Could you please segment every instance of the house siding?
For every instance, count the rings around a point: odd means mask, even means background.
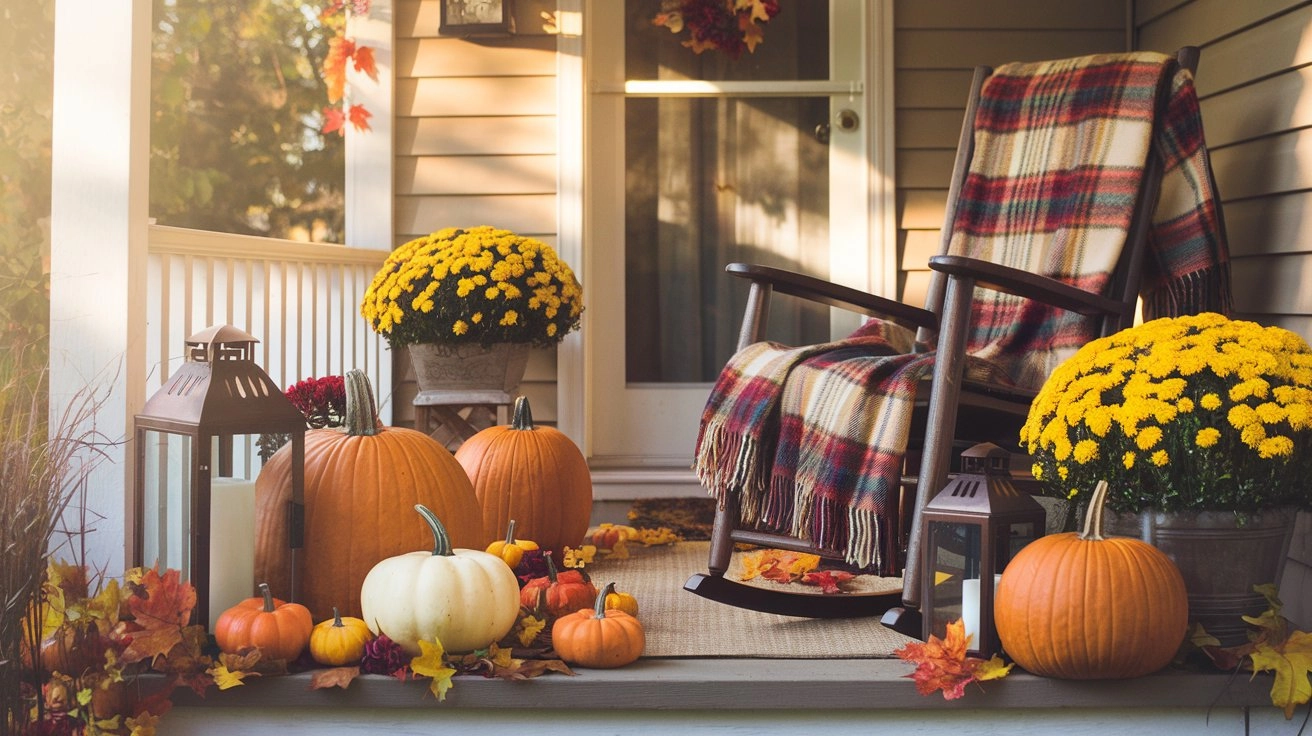
[[[532,0],[514,5],[515,35],[466,38],[439,35],[440,13],[438,0],[396,0],[395,161],[395,245],[448,226],[495,225],[556,245],[557,228],[556,37],[543,32],[540,12],[553,8]],[[531,400],[535,422],[550,424],[557,418],[555,350],[534,350],[520,391]],[[411,427],[416,416],[412,402],[417,390],[409,358],[399,355],[394,364],[394,422]]]
[[[1041,0],[980,3],[976,0],[894,0],[897,225],[899,256],[899,293],[904,302],[922,306],[929,279],[928,258],[938,252],[948,187],[974,66],[1125,50],[1128,46],[1126,0],[1091,0],[1075,3],[1057,3]]]
[[[1159,50],[1194,44],[1201,49],[1197,83],[1204,125],[1222,203],[1232,258],[1232,284],[1236,315],[1265,324],[1279,325],[1312,339],[1312,292],[1305,285],[1312,282],[1312,219],[1307,215],[1312,204],[1312,128],[1312,46],[1304,42],[1312,23],[1312,6],[1290,0],[1248,0],[1240,4],[1225,0],[1155,0],[1136,3],[1134,19],[1138,47]],[[1301,513],[1281,585],[1285,616],[1305,627],[1312,624],[1312,515]]]

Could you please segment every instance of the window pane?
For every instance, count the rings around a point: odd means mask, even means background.
[[[325,242],[342,242],[344,222],[344,145],[340,134],[320,134],[328,93],[319,73],[331,33],[318,18],[321,4],[292,0],[229,0],[217,3],[192,0],[154,0],[150,210],[157,223],[206,230]]]

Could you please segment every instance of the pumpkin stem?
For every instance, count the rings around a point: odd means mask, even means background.
[[[511,425],[511,429],[518,430],[531,430],[535,429],[528,399],[524,396],[520,396],[516,398]]]
[[[421,504],[416,504],[415,508],[429,525],[434,537],[433,556],[452,556],[453,554],[448,534],[437,516],[429,509]]]
[[[340,628],[344,627],[338,608],[334,605],[332,608],[334,619],[332,626],[336,628]]]
[[[517,520],[511,519],[508,523],[505,542],[505,546],[510,546],[514,544],[514,534]]]
[[[597,597],[594,608],[595,618],[603,620],[606,616],[606,600],[608,596],[615,591],[615,582],[609,582],[603,589]]]
[[[546,554],[545,558],[547,566],[547,571],[549,580],[553,584],[557,583],[558,573],[551,554]]]
[[[267,583],[261,583],[258,585],[263,597],[263,611],[267,613],[275,610],[273,598],[269,587]]]
[[[1090,499],[1089,507],[1086,512],[1085,523],[1079,538],[1085,541],[1101,541],[1105,539],[1103,531],[1104,508],[1109,484],[1104,480],[1099,480]]]
[[[350,436],[371,436],[379,433],[379,424],[376,404],[370,381],[362,370],[352,369],[345,374],[344,380],[346,399],[346,409],[344,423],[346,433]]]

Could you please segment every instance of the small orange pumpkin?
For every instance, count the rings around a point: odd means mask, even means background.
[[[1022,668],[1034,674],[1067,679],[1120,679],[1153,673],[1171,662],[1186,634],[1188,622],[1187,594],[1182,576],[1171,559],[1155,547],[1135,538],[1102,536],[1102,520],[1108,484],[1101,480],[1092,496],[1082,532],[1043,536],[1024,547],[1004,570],[996,592],[995,623],[1003,649]]]
[[[525,539],[515,539],[516,520],[511,519],[508,524],[505,539],[494,541],[488,545],[485,551],[490,554],[500,557],[512,570],[519,565],[526,551],[538,550],[539,546],[536,542]]]
[[[521,396],[516,400],[511,424],[485,428],[459,446],[455,456],[469,476],[482,513],[485,539],[497,539],[512,518],[517,520],[519,532],[553,554],[557,562],[562,562],[564,547],[577,547],[586,534],[592,514],[592,482],[587,462],[578,447],[563,433],[552,427],[534,425],[528,400]]]
[[[621,610],[605,608],[606,597],[614,592],[614,583],[609,583],[597,597],[593,608],[575,611],[557,619],[552,628],[552,641],[557,654],[567,663],[584,667],[605,668],[621,667],[638,660],[645,646],[645,630],[637,618]]]
[[[220,614],[215,626],[214,634],[221,652],[232,653],[249,646],[258,647],[266,659],[295,660],[308,644],[314,624],[309,609],[297,603],[289,603],[273,598],[266,582],[259,585],[262,596],[244,600]]]
[[[520,595],[521,606],[532,609],[543,607],[546,613],[553,616],[558,616],[591,607],[597,594],[596,586],[578,570],[569,570],[558,572],[551,557],[547,555],[546,560],[548,572],[547,576],[532,579],[521,588]]]

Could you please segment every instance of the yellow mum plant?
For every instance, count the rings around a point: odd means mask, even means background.
[[[488,225],[465,229],[447,228],[396,247],[375,276],[362,301],[361,313],[375,332],[382,334],[393,348],[416,343],[529,343],[540,346],[554,345],[578,325],[583,308],[581,288],[571,269],[548,244]]]
[[[1033,474],[1052,492],[1071,498],[1090,492],[1101,478],[1111,485],[1106,506],[1118,511],[1232,510],[1243,513],[1283,505],[1308,506],[1312,488],[1312,350],[1300,336],[1284,329],[1208,314],[1155,320],[1089,343],[1053,372],[1036,398],[1021,432],[1021,442],[1034,458]]]

